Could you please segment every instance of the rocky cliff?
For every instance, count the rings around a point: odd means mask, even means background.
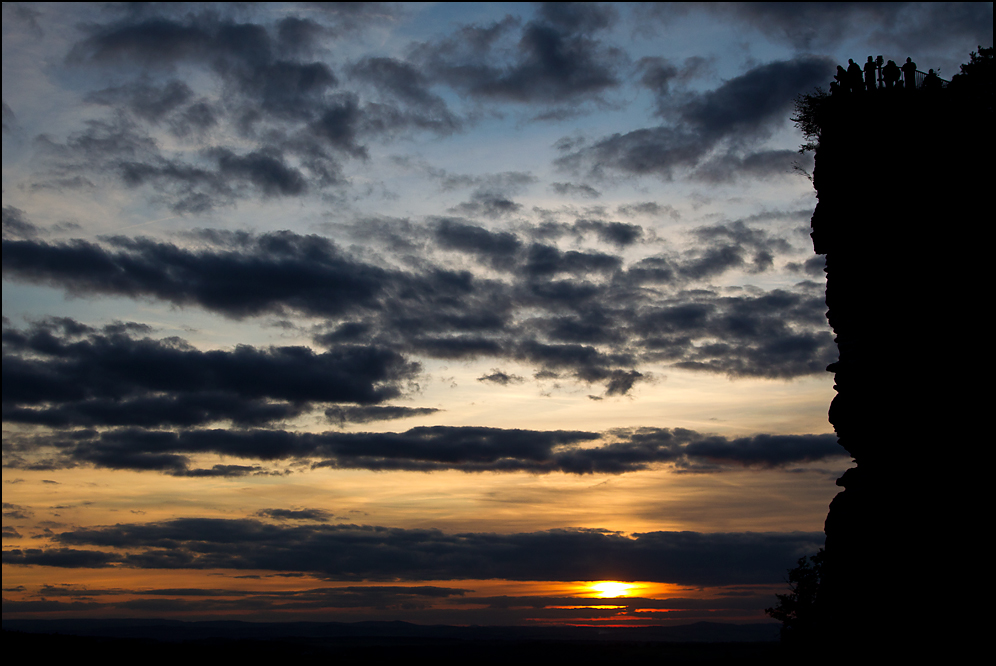
[[[975,565],[977,536],[988,531],[984,468],[988,462],[988,370],[989,250],[989,229],[992,224],[992,111],[978,95],[956,89],[925,92],[882,91],[829,98],[822,104],[814,180],[819,202],[811,221],[815,253],[826,255],[828,318],[836,336],[840,359],[827,369],[834,373],[836,394],[828,414],[841,443],[857,464],[836,482],[843,489],[832,501],[826,523],[826,557],[820,596],[826,640],[840,647],[871,644],[916,646],[943,635],[954,639],[974,605],[964,606],[982,590],[963,579],[964,570]]]

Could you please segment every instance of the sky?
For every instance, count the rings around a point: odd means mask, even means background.
[[[762,622],[797,558],[816,553],[837,477],[851,465],[827,420],[836,347],[825,317],[823,260],[811,247],[813,157],[791,120],[795,96],[829,84],[837,65],[878,55],[950,78],[977,47],[993,45],[992,3],[524,4],[3,4],[3,618],[136,618],[353,621],[386,620],[465,625],[614,625]]]

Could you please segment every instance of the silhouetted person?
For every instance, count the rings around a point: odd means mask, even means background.
[[[889,60],[883,69],[883,71],[886,88],[890,90],[896,87],[900,77],[900,70],[894,61]]]
[[[853,59],[849,59],[849,63],[847,71],[849,87],[852,92],[857,93],[862,90],[862,69]]]
[[[842,66],[838,65],[836,74],[834,76],[835,81],[831,83],[831,94],[838,93],[847,92],[849,88],[847,81],[847,74],[845,70]]]
[[[868,56],[866,63],[864,65],[864,75],[865,87],[868,92],[874,91],[876,87],[875,82],[876,64],[874,61],[872,56]]]
[[[915,83],[917,67],[916,63],[912,62],[911,58],[907,57],[906,62],[901,68],[904,82],[904,88],[908,91],[913,92],[916,88],[916,81]]]
[[[936,91],[941,89],[942,83],[940,79],[936,74],[933,69],[929,69],[928,73],[925,78],[923,84],[924,91]]]

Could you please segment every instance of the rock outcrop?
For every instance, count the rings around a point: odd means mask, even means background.
[[[988,464],[987,409],[988,311],[992,300],[987,288],[989,228],[992,224],[992,112],[978,96],[956,90],[932,92],[881,91],[828,98],[820,110],[820,133],[814,177],[819,202],[811,221],[815,253],[826,255],[828,319],[836,335],[840,359],[827,369],[835,374],[836,395],[828,414],[841,443],[857,463],[836,482],[844,489],[832,501],[826,523],[826,552],[820,596],[826,645],[848,651],[874,645],[887,650],[937,648],[939,641],[956,640],[977,604],[965,605],[981,591],[958,574],[977,563],[976,533],[985,529],[983,468]]]

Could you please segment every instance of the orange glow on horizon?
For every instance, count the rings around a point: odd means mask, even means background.
[[[599,581],[587,584],[587,590],[593,592],[600,598],[610,598],[630,596],[630,591],[639,586],[633,584],[616,581]]]
[[[626,609],[628,606],[616,605],[587,605],[583,606],[545,606],[544,609],[563,610],[617,610]]]

